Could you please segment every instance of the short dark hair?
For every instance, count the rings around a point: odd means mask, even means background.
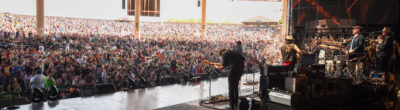
[[[357,25],[352,27],[354,28],[352,29],[360,29],[361,31],[362,27]]]
[[[240,42],[242,41],[240,41],[235,42],[239,45],[243,44]]]
[[[228,50],[224,49],[220,49],[219,54],[220,55],[222,55]]]

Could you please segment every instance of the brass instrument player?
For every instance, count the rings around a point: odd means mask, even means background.
[[[390,34],[391,34],[391,29],[388,27],[384,27],[382,31],[382,37],[379,44],[377,46],[377,50],[376,48],[378,60],[377,71],[382,72],[392,72],[389,70],[392,70],[392,66],[393,60],[392,62],[391,56],[392,56],[394,52],[393,51],[393,39]]]

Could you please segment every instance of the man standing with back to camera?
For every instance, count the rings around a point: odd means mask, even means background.
[[[231,50],[221,49],[219,53],[222,57],[222,65],[216,65],[217,67],[215,68],[229,68],[230,70],[228,77],[229,93],[230,107],[232,110],[236,110],[237,109],[238,101],[238,97],[239,93],[238,86],[240,79],[244,70],[244,62],[245,58],[242,55],[242,54],[234,50]]]
[[[288,66],[289,70],[292,71],[294,70],[295,66],[299,60],[298,58],[301,53],[301,51],[298,47],[294,42],[293,36],[286,36],[285,41],[286,39],[285,45],[284,45],[280,48],[281,50],[283,64],[284,66]]]

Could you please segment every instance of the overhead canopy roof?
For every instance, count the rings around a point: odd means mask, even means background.
[[[258,16],[244,21],[241,23],[248,25],[274,25],[278,24],[278,21],[275,21],[271,19],[267,18],[263,16]]]

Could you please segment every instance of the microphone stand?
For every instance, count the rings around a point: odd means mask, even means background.
[[[255,89],[255,74],[257,73],[253,73],[253,82],[252,86],[253,84],[252,93],[254,93]]]
[[[211,85],[212,87],[211,81],[212,83],[211,78],[211,72],[209,72],[209,94],[210,100],[212,100],[211,91]]]
[[[211,93],[212,83],[211,85],[212,81],[211,82],[212,78],[212,74],[210,73],[215,72],[217,71],[213,70],[209,70],[212,71],[208,73],[209,77],[208,75],[209,79],[209,97],[211,101],[212,99]]]

